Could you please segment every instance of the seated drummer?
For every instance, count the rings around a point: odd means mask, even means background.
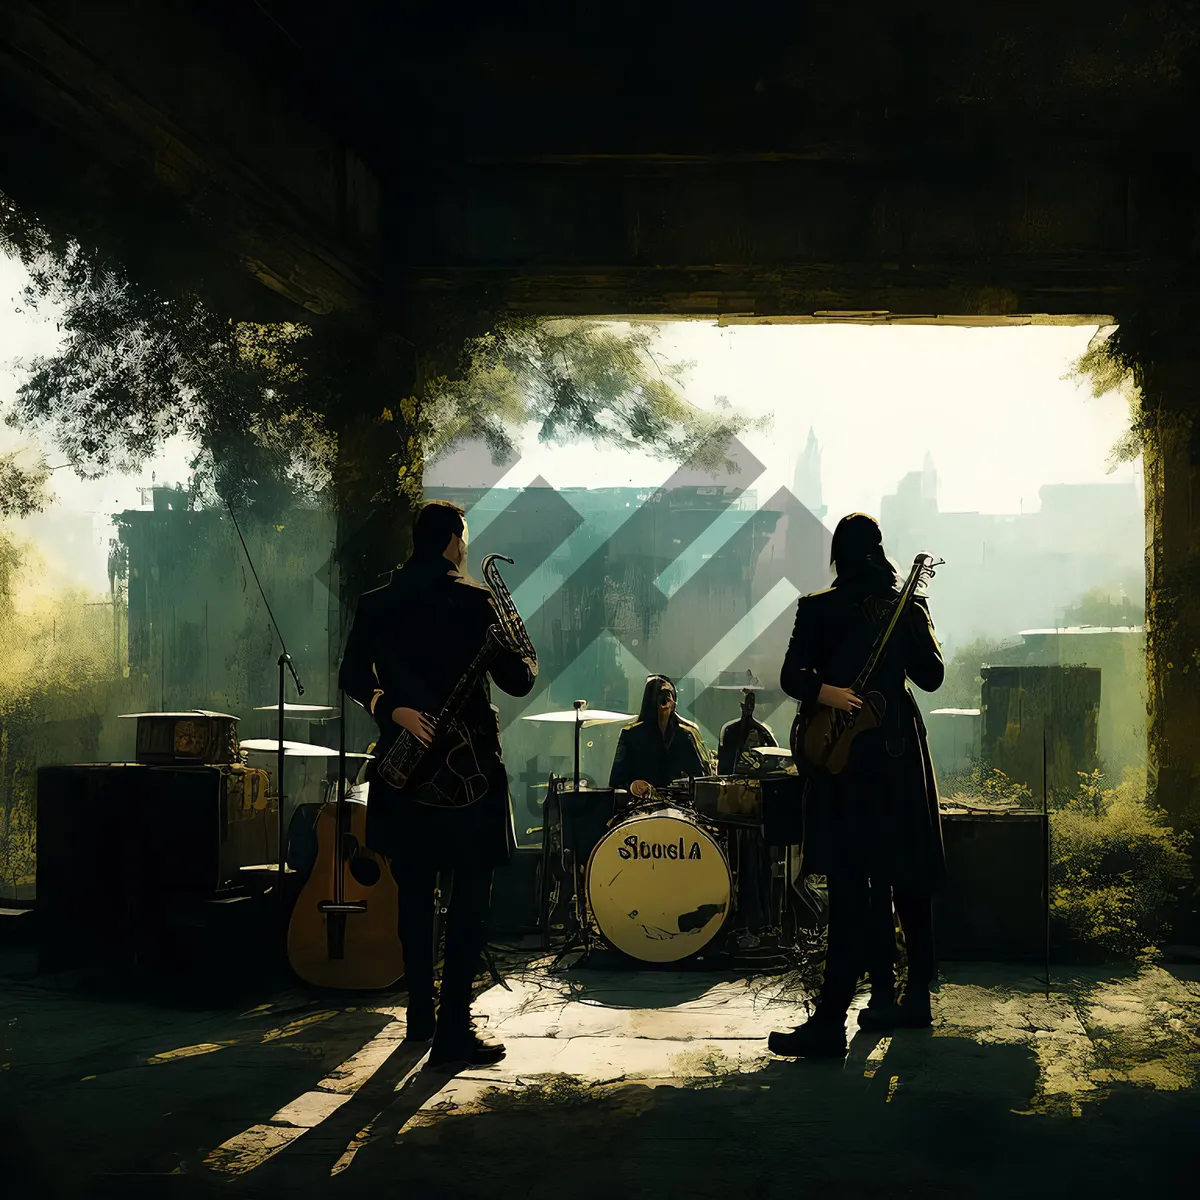
[[[679,716],[676,710],[677,694],[674,684],[667,676],[655,674],[647,678],[638,719],[622,730],[610,774],[609,787],[628,790],[636,796],[645,790],[633,785],[646,783],[655,788],[665,787],[677,779],[711,775],[712,762],[697,725]]]

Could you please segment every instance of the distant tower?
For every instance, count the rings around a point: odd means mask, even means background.
[[[828,511],[822,500],[821,470],[820,466],[821,452],[814,430],[810,427],[805,448],[795,469],[792,493],[816,518],[822,519]]]
[[[931,453],[926,451],[924,458],[921,476],[921,500],[933,502],[935,509],[938,495],[937,473],[935,469]]]

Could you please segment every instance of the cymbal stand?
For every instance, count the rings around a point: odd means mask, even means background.
[[[568,936],[565,944],[558,953],[548,969],[552,970],[558,966],[569,953],[581,951],[585,959],[592,949],[591,930],[587,913],[584,889],[586,885],[577,866],[573,853],[564,849],[564,857],[570,855],[570,876],[574,885],[574,906],[575,928]]]
[[[577,794],[580,789],[580,740],[583,721],[582,713],[587,704],[587,700],[577,700],[572,704],[575,710],[574,733],[574,790]]]

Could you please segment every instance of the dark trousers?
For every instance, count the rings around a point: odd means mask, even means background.
[[[894,985],[895,939],[892,902],[899,917],[908,956],[908,994],[915,995],[932,986],[936,971],[931,894],[878,883],[862,875],[829,875],[828,880],[829,913],[828,945],[821,996],[822,1009],[844,1015],[854,997],[858,979],[864,972],[870,975],[872,990],[888,1001]]]
[[[487,925],[493,876],[492,867],[455,867],[447,907],[440,1011],[438,1018],[439,1032],[465,1030],[468,1024],[473,985],[487,941]],[[407,864],[395,871],[399,892],[398,930],[403,948],[410,1009],[431,1011],[435,996],[434,969],[434,899],[439,869],[432,867],[413,867]]]

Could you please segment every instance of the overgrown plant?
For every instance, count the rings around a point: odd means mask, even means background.
[[[36,768],[80,751],[66,751],[58,741],[62,720],[98,732],[100,721],[97,710],[103,686],[121,675],[122,664],[115,649],[123,643],[119,632],[114,636],[112,609],[77,589],[18,606],[12,601],[16,580],[29,566],[27,550],[0,532],[0,894],[20,895],[33,884],[36,836],[35,808]]]
[[[1146,795],[1145,771],[1129,769],[1120,783],[1108,788],[1102,771],[1078,772],[1078,788],[1049,796],[1052,912],[1075,940],[1096,950],[1119,955],[1135,955],[1158,942],[1166,934],[1169,904],[1190,877],[1189,834],[1174,830]],[[950,803],[993,805],[1011,802],[1025,809],[1040,810],[1040,799],[1028,788],[996,769],[976,761],[964,773],[946,780],[943,790]]]
[[[1131,771],[1117,787],[1104,788],[1099,774],[1082,775],[1078,793],[1061,804],[1051,815],[1052,910],[1074,937],[1105,952],[1133,956],[1158,943],[1168,931],[1168,908],[1190,876],[1190,834],[1173,830],[1162,813],[1146,798],[1144,777]]]
[[[1014,805],[1024,808],[1033,807],[1035,802],[1031,789],[1008,776],[1005,772],[991,766],[979,759],[973,759],[963,770],[946,774],[940,781],[940,791],[950,804],[981,804],[986,807]]]
[[[1142,353],[1138,324],[1134,321],[1124,326],[1104,326],[1092,337],[1085,352],[1063,378],[1086,384],[1095,399],[1117,391],[1129,405],[1130,427],[1109,450],[1109,474],[1113,472],[1123,463],[1133,462],[1142,452],[1148,427],[1148,415],[1144,406],[1139,377]]]

